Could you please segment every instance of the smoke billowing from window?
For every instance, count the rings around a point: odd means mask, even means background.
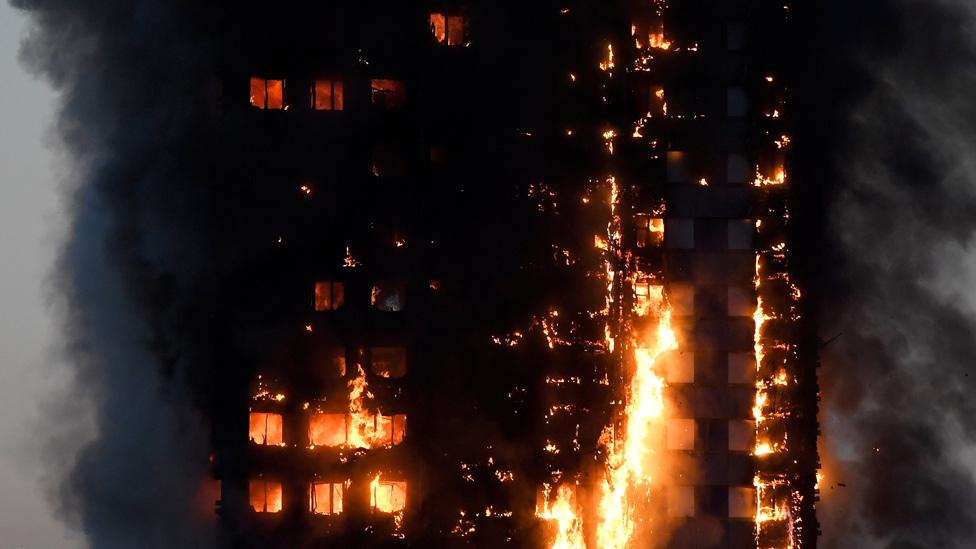
[[[843,113],[831,156],[837,179],[827,203],[827,257],[822,269],[838,284],[823,291],[822,337],[840,336],[824,348],[821,377],[824,396],[826,464],[821,511],[825,547],[972,547],[976,541],[976,521],[972,512],[976,498],[976,401],[973,397],[976,359],[976,252],[972,248],[976,231],[976,104],[972,99],[976,84],[976,7],[971,2],[898,0],[861,8],[844,6],[835,12],[843,41],[827,50],[838,64],[856,66],[849,75],[822,84],[828,102],[830,89],[859,88],[849,104],[834,107]]]

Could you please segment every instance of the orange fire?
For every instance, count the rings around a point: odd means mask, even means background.
[[[637,519],[634,513],[636,502],[628,500],[631,494],[646,493],[654,473],[657,449],[649,444],[652,427],[664,418],[664,379],[658,371],[658,360],[662,354],[678,348],[676,336],[671,324],[671,309],[665,302],[654,334],[648,339],[635,338],[633,350],[634,368],[627,391],[624,434],[617,438],[612,427],[606,427],[601,439],[609,451],[606,478],[603,482],[597,529],[597,546],[603,549],[624,549],[633,536]]]
[[[577,511],[577,507],[575,503],[575,491],[572,486],[563,484],[556,491],[556,496],[553,501],[549,501],[550,487],[546,484],[543,489],[543,499],[536,512],[537,516],[554,524],[556,528],[556,534],[550,549],[583,549],[585,545],[582,527],[582,520]]]

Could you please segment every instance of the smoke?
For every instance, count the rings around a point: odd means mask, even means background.
[[[976,102],[976,4],[959,0],[897,0],[834,12],[844,15],[833,60],[851,69],[827,71],[842,78],[824,83],[825,97],[847,103],[834,107],[844,112],[830,158],[837,179],[827,204],[828,249],[823,270],[833,282],[824,287],[820,330],[827,336],[841,334],[823,350],[824,429],[826,446],[824,499],[820,507],[824,547],[959,548],[976,546],[976,402],[973,398],[976,375],[969,375],[976,362],[976,206]],[[856,88],[830,96],[828,89]]]
[[[27,67],[49,79],[61,96],[56,129],[60,147],[70,160],[70,175],[64,183],[64,202],[70,217],[70,235],[61,252],[55,277],[62,327],[64,361],[70,365],[74,384],[47,406],[48,462],[55,503],[62,518],[83,532],[91,547],[102,549],[212,547],[214,538],[205,512],[190,504],[196,501],[207,472],[208,427],[196,411],[195,392],[185,390],[207,376],[189,367],[200,346],[188,337],[194,290],[207,284],[197,273],[203,259],[185,235],[200,228],[188,197],[202,183],[193,149],[200,142],[203,108],[187,98],[203,95],[195,88],[208,81],[213,56],[201,29],[188,23],[203,20],[195,3],[49,0],[13,0],[13,5],[30,13],[32,28],[20,54]],[[90,414],[96,431],[89,441],[81,437]]]

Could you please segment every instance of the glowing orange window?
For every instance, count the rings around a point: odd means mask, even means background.
[[[405,436],[406,426],[406,414],[396,414],[389,416],[379,414],[376,418],[376,432],[375,439],[376,443],[385,446],[394,446],[403,442]]]
[[[327,413],[312,413],[309,418],[308,436],[310,444],[314,446],[334,447],[343,446],[346,442],[346,427],[345,414]]]
[[[285,108],[284,94],[285,86],[285,81],[280,79],[268,79],[253,77],[250,80],[250,102],[251,106],[261,109],[280,110]]]
[[[340,515],[343,511],[343,502],[344,488],[342,483],[319,482],[315,482],[310,485],[309,495],[310,499],[309,504],[309,509],[313,514],[320,515]]]
[[[664,295],[664,287],[647,281],[639,281],[635,283],[635,310],[639,316],[645,316],[657,313],[663,309]]]
[[[388,79],[371,79],[371,101],[373,105],[388,108],[393,108],[401,105],[405,101],[406,95],[404,85],[400,81]]]
[[[264,479],[253,479],[249,481],[249,498],[251,507],[255,512],[262,513],[276,513],[282,511],[282,488],[280,482],[266,480]]]
[[[378,475],[371,484],[370,507],[374,512],[393,513],[399,512],[405,509],[406,503],[407,482],[399,481],[382,480]]]
[[[334,110],[339,111],[343,110],[343,81],[318,79],[314,82],[311,92],[312,109],[316,110]]]
[[[432,34],[436,42],[443,45],[454,46],[463,45],[465,42],[465,21],[463,16],[457,15],[447,15],[440,13],[433,13],[430,17],[430,25]]]
[[[635,216],[636,238],[636,244],[638,248],[657,246],[663,245],[664,235],[664,222],[663,218],[657,218],[647,214],[638,214]]]
[[[249,420],[249,437],[252,442],[262,445],[268,445],[279,446],[283,444],[283,423],[281,414],[257,412],[251,412]]]
[[[327,311],[339,309],[344,303],[344,286],[342,282],[322,281],[315,283],[314,292],[314,311]]]

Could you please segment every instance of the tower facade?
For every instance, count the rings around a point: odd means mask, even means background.
[[[788,42],[790,9],[779,2],[601,2],[373,2],[257,9],[224,51],[220,112],[224,154],[215,170],[230,192],[227,207],[258,212],[240,249],[255,266],[228,281],[228,319],[236,307],[258,307],[268,322],[233,339],[233,374],[214,426],[214,472],[220,483],[221,536],[226,547],[424,546],[627,547],[794,547],[815,545],[816,401],[815,349],[805,347],[800,290],[789,278],[789,57],[776,46]]]

